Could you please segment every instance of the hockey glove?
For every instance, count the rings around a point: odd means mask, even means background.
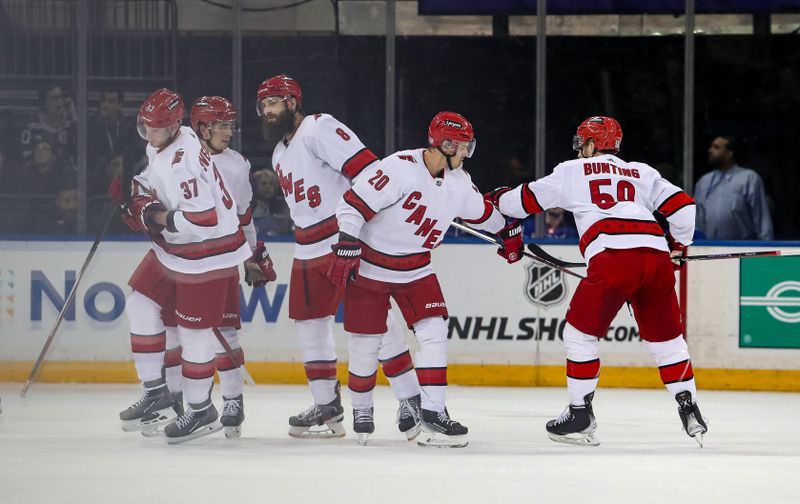
[[[351,281],[355,281],[358,275],[361,253],[361,247],[358,241],[344,239],[340,234],[340,239],[338,243],[331,246],[334,253],[334,258],[328,271],[327,276],[334,285],[341,286],[345,286]]]
[[[246,260],[244,264],[245,274],[245,280],[248,285],[256,288],[262,287],[267,283],[277,280],[277,275],[273,267],[273,263],[266,249],[263,241],[259,240],[257,243],[257,247],[250,259]]]
[[[678,271],[684,266],[685,262],[678,259],[678,258],[683,256],[687,248],[688,247],[672,240],[670,242],[670,256],[672,260],[673,270]]]
[[[123,221],[134,231],[145,231],[158,234],[166,227],[156,222],[153,217],[156,212],[167,212],[166,207],[158,200],[150,195],[141,195],[133,198],[129,204],[125,205],[123,215]]]
[[[496,253],[506,259],[509,264],[513,264],[521,259],[523,250],[522,228],[518,221],[515,220],[499,231],[498,234],[502,239],[503,243]]]
[[[484,194],[484,200],[489,201],[493,205],[499,209],[499,201],[501,196],[507,192],[511,191],[513,188],[506,186],[502,186],[488,192]]]

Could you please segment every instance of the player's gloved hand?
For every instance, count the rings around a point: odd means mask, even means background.
[[[685,265],[685,261],[682,261],[677,258],[683,256],[685,251],[686,251],[687,247],[673,240],[670,243],[670,256],[672,260],[673,268],[674,271],[678,271]]]
[[[501,196],[507,192],[511,191],[513,188],[506,186],[501,186],[490,191],[484,194],[484,200],[488,201],[495,206],[499,208],[499,201]]]
[[[273,267],[273,263],[267,251],[263,241],[259,240],[257,243],[257,247],[252,257],[244,262],[245,276],[245,281],[249,286],[258,287],[262,287],[267,283],[277,280],[277,275]]]
[[[159,234],[165,227],[154,220],[155,213],[167,211],[166,207],[161,202],[151,195],[146,194],[137,196],[131,199],[130,203],[125,205],[123,211],[123,221],[134,231],[144,231]]]
[[[506,259],[509,264],[513,264],[521,259],[524,245],[522,237],[522,226],[515,220],[509,224],[498,232],[498,236],[502,238],[503,244],[497,251],[498,255]]]
[[[327,273],[328,277],[333,284],[340,286],[345,286],[351,281],[355,281],[358,275],[361,253],[361,247],[357,239],[344,233],[340,233],[339,241],[331,247],[334,253],[334,259]]]

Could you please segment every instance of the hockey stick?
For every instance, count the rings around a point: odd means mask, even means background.
[[[585,277],[567,268],[549,260],[527,252],[523,251],[522,254],[538,262],[542,263],[562,272],[580,279],[584,279]],[[456,228],[490,243],[500,246],[502,246],[502,244],[492,237],[463,224],[454,221],[450,224]]]
[[[233,364],[240,368],[244,379],[247,384],[251,386],[255,385],[254,380],[244,366],[243,362],[239,362],[234,353],[233,350],[218,328],[212,328],[214,334],[224,349],[226,354]]]
[[[102,239],[120,210],[120,206],[116,204],[114,209],[109,216],[102,230],[98,233],[90,250],[81,268],[73,286],[68,295],[52,329],[29,375],[27,380],[20,393],[20,398],[25,398],[28,390],[35,379],[65,315],[68,308],[74,300],[80,282],[85,272],[92,260]]]
[[[536,244],[530,243],[527,246],[528,250],[535,255],[548,260],[563,267],[587,267],[586,263],[568,262],[564,261],[553,256],[549,254]]]
[[[712,254],[688,256],[684,257],[674,257],[673,260],[686,261],[708,260],[727,259],[747,258],[756,257],[777,256],[781,256],[781,252],[777,250],[771,251],[756,251]]]

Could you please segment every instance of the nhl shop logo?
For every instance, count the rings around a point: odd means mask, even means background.
[[[545,306],[556,305],[565,299],[568,291],[567,284],[562,272],[549,266],[533,262],[526,267],[527,277],[524,292],[527,299],[534,304]]]

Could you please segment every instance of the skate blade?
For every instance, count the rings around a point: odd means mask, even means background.
[[[222,425],[217,420],[185,436],[172,438],[167,437],[167,444],[179,444],[190,440],[209,435],[222,429]]]
[[[404,432],[405,435],[408,441],[412,441],[415,440],[420,433],[421,431],[421,425],[417,424],[410,429]]]
[[[143,437],[159,437],[164,436],[164,429],[165,425],[158,426],[144,429],[140,432]]]
[[[548,432],[547,434],[549,439],[556,442],[567,444],[590,446],[597,446],[601,443],[595,432],[585,434],[579,434],[581,433],[563,435],[553,434]]]
[[[224,432],[226,439],[236,439],[241,437],[241,426],[224,426]]]
[[[357,436],[359,445],[364,446],[366,446],[370,433],[358,433]]]
[[[346,431],[341,421],[339,422],[335,422],[327,423],[322,426],[300,427],[290,426],[289,435],[295,438],[306,439],[342,438],[346,435]]]
[[[468,440],[466,435],[452,436],[448,436],[440,433],[422,432],[417,441],[418,446],[444,448],[462,448],[468,446]]]
[[[148,430],[153,430],[170,423],[177,418],[177,417],[173,409],[169,407],[149,414],[147,420],[138,419],[121,421],[122,423],[121,427],[124,432],[136,432]]]

